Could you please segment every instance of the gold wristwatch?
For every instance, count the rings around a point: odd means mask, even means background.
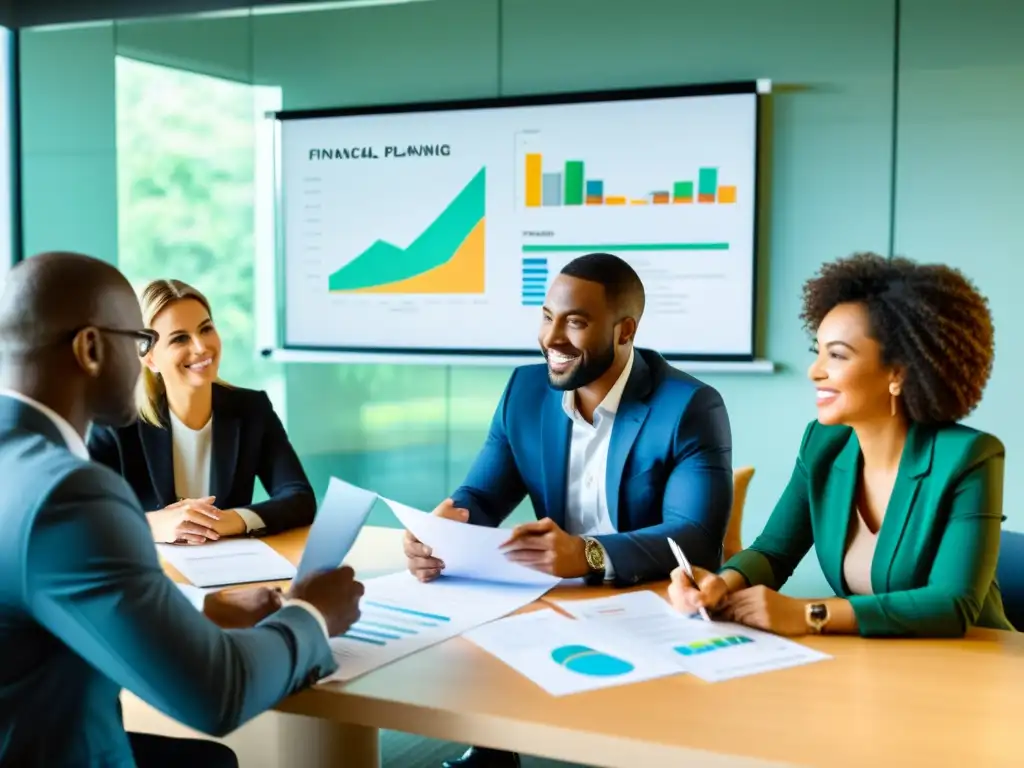
[[[830,619],[830,614],[826,603],[810,603],[805,606],[805,619],[807,624],[814,634],[822,634]]]
[[[597,541],[597,540],[590,537],[584,536],[583,539],[585,546],[585,555],[587,563],[593,573],[603,575],[605,572],[605,558],[603,549]]]

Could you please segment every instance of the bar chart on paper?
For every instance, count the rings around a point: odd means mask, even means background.
[[[449,577],[423,584],[406,571],[366,580],[364,595],[360,602],[360,618],[342,635],[331,639],[330,644],[338,669],[329,679],[349,680],[521,608],[543,595],[551,585],[504,584]]]
[[[702,654],[721,649],[754,642],[753,638],[743,635],[728,635],[730,636],[713,637],[709,639],[694,641],[684,645],[675,646],[675,651],[683,656],[692,656]]]
[[[353,642],[382,646],[422,634],[427,631],[442,628],[451,623],[451,617],[422,611],[392,603],[369,600],[361,603],[361,618],[342,637]]]

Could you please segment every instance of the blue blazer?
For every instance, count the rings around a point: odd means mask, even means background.
[[[68,449],[55,424],[34,406],[0,395],[0,477],[5,478],[0,510],[6,532],[0,539],[0,764],[52,766],[134,766],[131,748],[122,723],[118,694],[124,687],[174,719],[208,734],[220,737],[336,668],[330,648],[316,619],[302,607],[285,607],[251,630],[223,631],[198,612],[162,571],[142,507],[124,480],[104,466],[75,457]]]
[[[259,515],[266,525],[262,533],[271,534],[312,524],[316,511],[316,499],[303,468],[267,395],[261,391],[214,385],[210,491],[219,509],[247,508]],[[168,426],[155,426],[139,419],[136,423],[120,429],[94,427],[88,437],[91,457],[122,475],[135,492],[146,512],[158,510],[176,501],[171,431]],[[252,502],[257,477],[271,498],[258,504]],[[169,425],[168,409],[165,403],[160,411],[163,424]]]
[[[730,426],[724,401],[715,389],[674,368],[654,351],[636,349],[632,369],[613,423],[605,482],[610,516],[618,534],[595,536],[613,563],[617,583],[628,584],[666,577],[677,566],[666,539],[675,538],[693,564],[716,571],[721,562],[722,544],[731,510],[733,489]],[[564,529],[571,422],[562,407],[562,393],[549,387],[546,364],[523,366],[514,371],[494,415],[486,441],[462,486],[451,496],[456,505],[469,510],[471,524],[498,526],[528,494],[538,518],[549,517]]]

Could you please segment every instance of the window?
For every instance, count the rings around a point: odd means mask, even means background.
[[[283,419],[283,382],[278,366],[256,357],[256,275],[257,121],[262,121],[268,98],[280,100],[280,89],[267,89],[118,56],[116,64],[119,266],[138,291],[155,278],[178,278],[195,286],[209,298],[224,347],[221,376],[236,385],[268,390]],[[272,163],[269,155],[259,163]]]

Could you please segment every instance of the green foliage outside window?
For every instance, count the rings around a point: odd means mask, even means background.
[[[208,297],[224,347],[221,374],[227,380],[242,386],[264,388],[279,374],[275,365],[254,358],[254,183],[255,143],[253,93],[248,85],[118,57],[116,68],[119,266],[138,291],[153,278],[177,278],[194,285]]]

